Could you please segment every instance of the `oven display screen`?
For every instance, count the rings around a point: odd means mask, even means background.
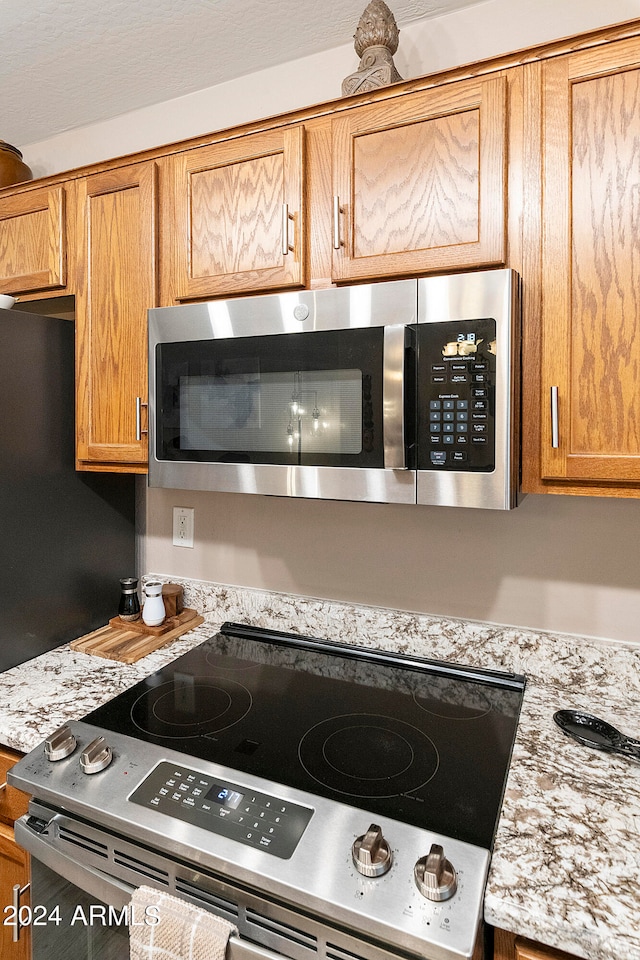
[[[236,809],[244,798],[244,794],[235,791],[226,786],[214,783],[212,787],[206,795],[205,799],[213,801],[228,809]]]

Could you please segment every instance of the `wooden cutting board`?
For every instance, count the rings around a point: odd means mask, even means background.
[[[133,624],[128,624],[116,617],[111,620],[109,624],[71,642],[70,647],[83,653],[129,664],[135,662],[204,622],[204,618],[192,609],[185,609],[178,615],[168,619],[159,627],[147,628],[141,620]]]

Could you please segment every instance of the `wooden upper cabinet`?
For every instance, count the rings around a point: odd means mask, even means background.
[[[163,272],[169,290],[163,289],[162,301],[166,303],[260,290],[301,286],[305,283],[304,127],[297,126],[241,137],[179,154],[168,159],[163,196],[165,231],[163,250]]]
[[[334,222],[333,227],[333,279],[337,281],[504,264],[505,256],[507,129],[507,81],[503,75],[483,80],[463,80],[440,88],[394,98],[365,107],[358,107],[333,121]]]
[[[82,239],[76,302],[76,407],[77,461],[79,469],[142,472],[147,468],[147,309],[157,305],[156,279],[157,269],[156,240],[157,172],[155,162],[149,161],[94,175],[80,182],[78,196],[79,235]]]
[[[41,291],[58,291],[65,288],[67,280],[66,186],[53,186],[0,197],[0,293],[14,294],[26,294]]]
[[[640,41],[634,38],[563,57],[544,65],[542,397],[542,437],[541,460],[543,478],[594,482],[634,483],[640,481]],[[552,423],[551,398],[557,396],[557,425]]]

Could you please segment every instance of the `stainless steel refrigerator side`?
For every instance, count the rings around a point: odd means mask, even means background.
[[[454,471],[418,470],[417,485],[417,503],[427,505],[456,506],[486,509],[508,510],[517,506],[519,487],[520,355],[520,279],[514,271],[506,269],[452,276],[423,278],[418,281],[418,323],[425,323],[459,319],[494,317],[497,329],[495,420],[495,470],[490,473]]]
[[[351,287],[286,293],[149,310],[149,486],[167,488],[371,502],[415,503],[416,471],[404,469],[365,469],[268,464],[181,462],[159,460],[156,447],[157,399],[156,351],[160,344],[176,340],[191,341],[304,333],[337,329],[406,325],[415,323],[417,316],[417,280],[402,280]]]

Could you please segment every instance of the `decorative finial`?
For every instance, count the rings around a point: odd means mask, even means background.
[[[344,79],[342,86],[342,94],[346,96],[374,89],[402,80],[395,67],[393,56],[398,47],[399,31],[392,12],[383,0],[371,0],[361,16],[354,38],[354,48],[361,60],[357,71]]]

